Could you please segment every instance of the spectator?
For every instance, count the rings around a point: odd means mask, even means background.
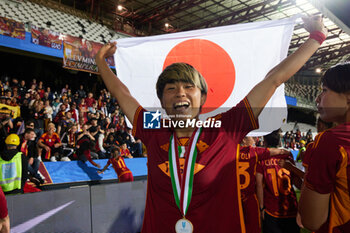
[[[54,111],[53,113],[53,117],[55,117],[60,110],[60,105],[63,103],[61,103],[59,98],[57,97],[54,101],[52,105],[53,111]]]
[[[25,84],[25,80],[21,80],[18,91],[19,91],[19,96],[20,94],[21,98],[25,98],[24,97],[27,92],[27,88]]]
[[[50,161],[55,162],[61,158],[63,154],[63,150],[61,141],[58,134],[54,132],[56,129],[54,124],[53,123],[49,123],[47,128],[47,132],[43,134],[40,138],[38,142],[38,146],[42,149],[38,151],[43,161]]]
[[[27,128],[24,133],[23,137],[22,137],[20,146],[20,150],[26,157],[28,161],[28,171],[32,179],[33,183],[38,184],[36,185],[44,184],[45,181],[42,178],[38,172],[39,170],[40,162],[41,162],[38,158],[38,154],[37,147],[35,141],[36,135],[34,130],[30,128]]]
[[[46,88],[46,92],[48,96],[48,98],[47,96],[48,100],[50,100],[51,103],[54,99],[54,95],[51,91],[51,89],[52,88],[48,87]]]
[[[44,132],[44,126],[45,112],[44,105],[42,100],[39,100],[36,104],[35,108],[33,110],[32,116],[34,120],[35,124],[35,131],[38,137],[40,137]]]
[[[81,99],[81,101],[79,105],[79,115],[83,116],[84,117],[84,121],[85,123],[88,119],[87,118],[87,114],[88,110],[87,106],[85,102],[85,99]]]
[[[69,85],[67,84],[66,83],[64,88],[62,88],[61,93],[62,96],[65,92],[66,94],[69,88]]]
[[[58,123],[57,133],[61,138],[63,134],[67,133],[68,129],[75,123],[73,117],[72,119],[71,114],[70,112],[66,112],[65,115],[63,115],[61,119]]]
[[[65,117],[66,111],[66,106],[65,104],[61,104],[60,106],[60,110],[56,115],[53,121],[54,123],[58,124],[63,118],[64,115]]]
[[[127,128],[127,131],[122,134],[124,142],[126,142],[127,146],[131,153],[133,157],[142,157],[142,144],[141,140],[137,139],[136,140],[132,134],[132,130],[131,128]]]
[[[37,87],[37,92],[40,96],[41,99],[45,98],[44,97],[45,90],[44,89],[43,82],[41,81],[39,81],[39,83]]]
[[[121,143],[120,152],[121,156],[129,158],[133,158],[133,157],[130,152],[128,148],[127,149],[127,144],[124,142]]]
[[[94,148],[95,144],[95,139],[90,133],[88,130],[88,125],[86,124],[85,123],[82,127],[82,132],[78,134],[77,139],[78,156],[79,160],[83,161],[84,162],[88,161],[93,165],[96,167],[100,168],[100,165],[97,164],[92,160],[91,155],[91,148]]]
[[[10,131],[13,127],[13,125],[10,114],[11,112],[12,111],[5,107],[2,107],[0,110],[0,141],[2,141],[3,142],[8,135]],[[5,148],[4,144],[1,143],[0,146],[0,151],[3,151]]]
[[[121,133],[126,132],[126,125],[124,116],[120,116],[119,119],[119,121],[116,125],[116,129],[121,132]]]
[[[63,148],[64,153],[65,157],[67,157],[71,159],[73,159],[75,155],[74,153],[75,153],[77,143],[76,142],[77,140],[76,135],[78,131],[78,129],[77,124],[72,124],[68,130],[68,132],[64,134],[62,138]]]
[[[74,102],[73,101],[70,105],[70,109],[69,112],[71,113],[72,117],[73,118],[75,123],[78,123],[79,117],[79,111],[77,109],[77,104]]]
[[[93,94],[94,93],[90,92],[89,91],[88,96],[89,97],[85,98],[86,107],[89,109],[90,112],[90,108],[94,107],[93,106],[96,102],[97,101],[93,98]]]
[[[86,93],[84,89],[84,87],[85,86],[81,85],[80,84],[79,89],[77,92],[80,99],[85,99],[86,97]]]

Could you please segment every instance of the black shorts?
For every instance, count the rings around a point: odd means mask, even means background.
[[[263,223],[263,233],[299,233],[300,229],[296,222],[296,218],[277,218],[270,215],[265,212]]]

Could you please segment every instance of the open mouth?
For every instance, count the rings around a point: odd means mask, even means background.
[[[174,104],[174,109],[177,110],[185,110],[191,105],[187,102],[179,102]]]

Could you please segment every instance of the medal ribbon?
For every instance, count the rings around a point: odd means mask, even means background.
[[[192,195],[193,185],[194,169],[197,155],[197,150],[196,145],[198,141],[200,135],[202,131],[202,128],[198,128],[191,137],[189,143],[189,147],[185,153],[185,163],[183,176],[181,176],[180,170],[179,153],[175,133],[171,136],[170,140],[169,157],[169,167],[171,180],[175,201],[183,216],[185,216],[187,212],[191,199]],[[182,149],[180,147],[180,152]]]

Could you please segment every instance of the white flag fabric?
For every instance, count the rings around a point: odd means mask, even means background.
[[[156,36],[145,37],[125,38],[117,40],[117,51],[115,55],[115,61],[118,76],[129,89],[133,95],[145,109],[160,107],[160,103],[156,94],[156,82],[159,75],[166,66],[176,62],[185,62],[191,64],[201,73],[208,83],[208,94],[206,103],[203,107],[204,117],[212,116],[225,111],[234,106],[245,97],[254,86],[263,79],[269,71],[286,57],[294,28],[296,17],[287,19],[241,24],[168,34]],[[287,117],[287,108],[284,93],[284,86],[281,85],[266,106],[259,118],[260,128],[251,133],[252,136],[262,135],[280,127]]]

